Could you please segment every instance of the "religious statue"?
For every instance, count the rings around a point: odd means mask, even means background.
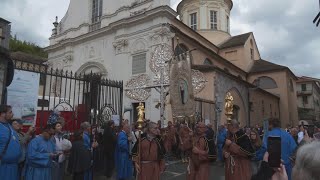
[[[225,113],[227,117],[227,121],[231,121],[231,117],[233,113],[233,97],[230,92],[228,92],[225,98]]]
[[[143,103],[140,102],[138,107],[136,108],[138,112],[138,118],[137,122],[139,126],[139,128],[143,126],[142,125],[143,122],[145,109]]]
[[[185,80],[180,80],[179,82],[179,86],[180,94],[181,102],[182,104],[186,104],[186,103],[188,99],[188,89],[187,84]]]

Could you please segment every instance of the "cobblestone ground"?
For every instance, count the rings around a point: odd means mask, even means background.
[[[186,173],[187,165],[183,163],[180,161],[171,161],[167,163],[167,168],[165,172],[161,175],[161,180],[186,180]],[[218,163],[212,163],[210,166],[210,175],[209,179],[220,180],[224,180],[224,166]],[[105,177],[96,175],[94,178],[94,180],[116,180],[116,178],[115,177],[108,179]],[[65,180],[69,180],[73,179],[69,176],[66,176]]]
[[[187,165],[180,162],[169,162],[169,166],[168,164],[167,169],[162,175],[161,180],[186,180],[186,173]],[[218,163],[212,163],[210,166],[210,175],[209,179],[220,180],[224,180],[224,166]]]

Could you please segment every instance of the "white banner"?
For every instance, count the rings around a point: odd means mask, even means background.
[[[14,114],[14,119],[21,119],[24,125],[35,125],[37,112],[38,95],[40,75],[41,74],[19,70],[14,70],[14,76],[13,80],[11,84],[8,88],[7,99],[7,104],[11,106]]]

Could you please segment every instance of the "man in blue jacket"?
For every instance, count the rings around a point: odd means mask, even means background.
[[[292,165],[289,158],[292,156],[295,151],[297,147],[297,146],[292,136],[284,130],[280,128],[280,120],[276,118],[273,118],[269,119],[269,128],[268,135],[263,140],[263,145],[265,150],[267,149],[268,145],[268,139],[267,137],[273,136],[277,136],[281,137],[281,158],[284,162],[285,167],[287,172],[288,178],[290,180],[291,180]],[[260,153],[263,154],[265,153]]]
[[[21,147],[19,142],[19,138],[17,134],[13,128],[11,126],[8,121],[12,119],[13,115],[11,106],[4,105],[0,105],[0,179],[3,180],[17,180],[21,177],[18,176],[18,163],[21,156]]]
[[[218,133],[217,141],[218,151],[218,159],[221,163],[223,160],[223,155],[222,150],[227,136],[227,132],[226,128],[222,125],[220,125],[218,129],[219,132]]]

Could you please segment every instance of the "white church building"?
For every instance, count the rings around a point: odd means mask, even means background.
[[[65,15],[53,30],[53,34],[50,38],[50,45],[45,49],[48,53],[48,63],[50,67],[72,71],[78,73],[100,73],[106,78],[114,80],[122,80],[125,84],[133,76],[141,74],[150,74],[150,77],[154,76],[150,70],[149,65],[149,61],[154,48],[161,44],[166,44],[171,46],[174,35],[165,24],[176,18],[177,13],[170,8],[170,0],[117,0],[112,2],[109,0],[70,0],[70,5]],[[152,88],[151,96],[145,101],[146,111],[145,118],[155,121],[160,119],[159,109],[154,107],[159,101],[159,93]],[[139,102],[130,99],[124,96],[124,106],[126,107]],[[130,118],[126,113],[124,118]]]
[[[294,90],[296,77],[289,68],[271,63],[261,58],[253,33],[247,33],[235,36],[230,36],[230,12],[233,6],[232,0],[182,0],[179,4],[176,11],[170,7],[170,0],[70,0],[70,4],[67,12],[60,22],[55,22],[53,32],[50,38],[50,45],[45,49],[48,53],[48,65],[54,68],[63,69],[78,73],[87,73],[92,72],[101,74],[106,78],[114,80],[122,80],[125,86],[132,77],[144,74],[152,79],[155,75],[150,66],[151,59],[156,48],[161,44],[171,48],[174,55],[178,55],[182,52],[195,49],[191,54],[191,68],[204,74],[206,81],[204,89],[193,97],[196,101],[202,103],[195,105],[196,111],[200,113],[201,119],[208,120],[215,125],[223,123],[225,119],[223,107],[225,93],[230,92],[234,98],[234,118],[238,119],[242,125],[251,125],[255,123],[262,125],[263,119],[276,116],[286,123],[294,124],[298,121],[294,118],[297,113]],[[145,101],[145,118],[154,121],[160,120],[160,110],[156,106],[160,99],[159,92],[152,88],[150,97]],[[124,107],[137,105],[138,101],[132,100],[125,96],[122,103]],[[166,101],[166,119],[172,121],[170,103],[173,99]],[[129,119],[129,113],[123,117]],[[292,84],[287,87],[283,84]]]

